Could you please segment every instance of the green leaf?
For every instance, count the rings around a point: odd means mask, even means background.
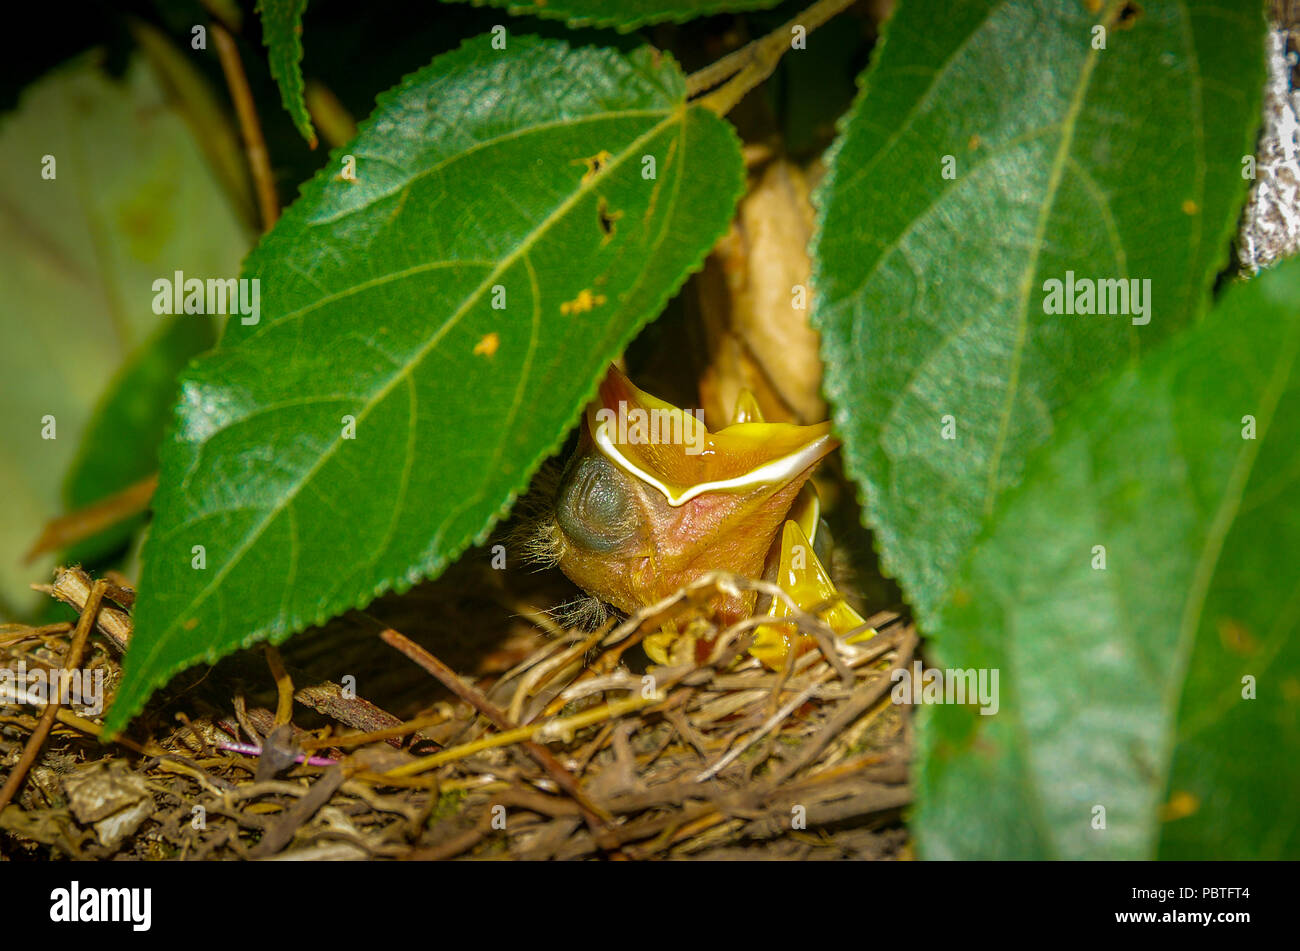
[[[1294,368],[1287,382],[1280,377],[1282,354],[1264,353],[1250,373],[1268,372],[1269,360],[1280,367],[1268,384],[1280,391],[1269,434],[1259,434],[1258,456],[1230,522],[1225,512],[1220,528],[1226,535],[1204,597],[1179,708],[1175,750],[1166,799],[1174,813],[1161,830],[1161,858],[1300,859],[1300,711],[1300,490],[1300,396]],[[1286,277],[1264,275],[1258,295],[1270,294],[1277,317],[1294,325],[1300,294],[1297,264],[1283,265]],[[1256,699],[1243,699],[1249,676]],[[1261,413],[1245,408],[1240,415]]]
[[[48,577],[53,556],[25,566],[20,560],[47,520],[64,512],[62,487],[93,412],[120,366],[136,357],[165,320],[152,311],[152,282],[178,268],[197,276],[234,275],[249,242],[181,116],[170,108],[154,75],[142,61],[131,63],[122,82],[112,80],[89,60],[80,60],[40,80],[26,91],[17,110],[0,123],[0,279],[0,406],[0,503],[0,616],[28,615],[39,599],[27,586]],[[56,439],[42,439],[43,417],[54,416]],[[41,177],[46,155],[53,157],[54,179]]]
[[[482,36],[443,56],[384,96],[354,142],[337,152],[246,262],[245,277],[261,281],[261,322],[247,326],[232,316],[222,345],[185,374],[173,437],[164,447],[155,521],[145,548],[134,639],[108,729],[121,727],[156,686],[182,667],[267,637],[275,641],[389,591],[435,575],[503,515],[543,458],[555,449],[611,360],[661,307],[728,225],[744,180],[735,132],[713,114],[684,102],[684,80],[675,62],[645,47],[625,56],[612,50],[516,36],[499,52]],[[191,567],[197,545],[206,549],[206,568]],[[355,418],[355,439],[344,438],[344,417]],[[357,179],[342,177],[354,156]]]
[[[208,317],[177,317],[165,325],[130,358],[110,384],[86,427],[80,450],[65,480],[64,498],[69,511],[95,503],[142,480],[158,469],[158,450],[178,394],[177,377],[191,359],[216,344],[216,323]],[[62,558],[65,563],[95,561],[123,545],[145,521],[143,515],[125,521],[76,546]]]
[[[532,15],[540,18],[564,20],[569,26],[612,27],[621,32],[627,32],[648,24],[666,22],[680,23],[699,17],[730,11],[767,9],[778,5],[782,0],[443,0],[447,2],[471,3],[475,6],[489,6],[503,8],[513,15]]]
[[[303,16],[307,6],[307,0],[258,0],[256,8],[261,19],[264,43],[267,47],[270,72],[280,89],[283,103],[299,132],[312,148],[316,148],[317,138],[305,102],[305,91],[301,65],[304,53],[301,38]]]
[[[1199,314],[1217,270],[1227,261],[1228,238],[1245,190],[1240,161],[1252,152],[1264,74],[1262,5],[1229,1],[1145,3],[1126,27],[1113,22],[1120,2],[1110,2],[1096,20],[1109,24],[1104,51],[1093,48],[1094,22],[1082,3],[1041,4],[1024,0],[962,0],[935,17],[930,5],[901,0],[830,162],[827,181],[815,198],[821,213],[814,253],[817,325],[823,336],[827,395],[886,570],[897,578],[924,621],[940,605],[953,574],[1001,493],[1019,481],[1027,452],[1049,439],[1058,415],[1077,395]],[[1045,314],[1045,281],[1066,280],[1068,271],[1085,278],[1150,280],[1150,323],[1135,325],[1126,317]]]
[[[959,704],[926,709],[922,715],[923,761],[916,829],[926,857],[1150,858],[1161,834],[1162,805],[1193,802],[1195,813],[1165,825],[1169,854],[1194,858],[1300,857],[1300,700],[1300,653],[1295,635],[1300,608],[1300,263],[1290,263],[1228,293],[1208,318],[1076,403],[1062,418],[1056,439],[1032,458],[1022,485],[1000,502],[993,528],[977,544],[932,635],[936,667],[998,669],[1001,709],[989,717]],[[1257,678],[1258,699],[1242,699],[1244,674]],[[1092,828],[1097,806],[1105,808],[1105,830]]]

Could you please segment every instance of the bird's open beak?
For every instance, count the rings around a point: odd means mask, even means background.
[[[638,389],[613,366],[587,411],[576,453],[567,466],[556,499],[556,518],[560,531],[559,566],[579,587],[628,613],[667,596],[700,575],[715,568],[761,578],[770,549],[814,467],[838,445],[827,422],[810,426],[760,422],[756,408],[742,400],[735,424],[709,433],[700,418]],[[754,595],[719,595],[713,606],[722,621],[729,623],[751,614]]]
[[[811,532],[806,519],[793,517],[783,524],[775,581],[800,609],[817,615],[838,635],[845,636],[849,644],[875,637],[876,631],[867,627],[862,617],[842,598],[828,572],[817,555],[811,539],[816,526],[816,514],[814,510]],[[798,654],[816,647],[814,638],[801,633],[792,622],[779,623],[793,613],[782,599],[773,598],[767,613],[774,622],[755,628],[755,639],[749,652],[770,667],[779,668],[791,651]]]

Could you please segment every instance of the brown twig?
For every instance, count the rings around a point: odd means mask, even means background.
[[[472,848],[486,836],[491,827],[491,812],[485,812],[479,819],[475,826],[453,835],[439,844],[426,848],[413,850],[401,857],[405,860],[420,861],[438,861],[452,858]]]
[[[111,495],[47,522],[38,538],[24,556],[24,563],[29,564],[42,554],[64,549],[85,540],[146,510],[158,484],[158,474],[155,473]]]
[[[289,808],[281,818],[267,829],[262,839],[250,854],[254,858],[263,858],[275,854],[289,844],[295,834],[334,794],[344,782],[345,775],[341,766],[335,766],[326,771],[294,805]]]
[[[31,585],[33,589],[46,593],[69,605],[81,615],[85,612],[94,582],[87,573],[78,566],[57,569],[53,585]],[[130,616],[127,612],[108,605],[101,605],[96,620],[96,626],[109,640],[119,652],[125,652],[134,628]],[[114,586],[106,583],[104,594],[110,598],[114,597]]]
[[[291,721],[294,698],[294,689],[292,679],[286,670],[278,649],[273,645],[268,644],[265,648],[265,655],[277,688],[277,707],[274,721],[277,726],[287,724]]]
[[[429,652],[392,628],[386,628],[379,633],[382,640],[402,653],[433,676],[453,693],[476,709],[500,730],[507,731],[516,728],[503,713],[475,688],[461,679],[458,675]],[[580,806],[584,819],[599,843],[606,838],[609,815],[594,805],[582,791],[571,773],[541,744],[530,740],[522,744],[529,754],[550,776],[554,782]]]
[[[795,27],[803,27],[806,33],[812,32],[834,16],[851,6],[855,0],[819,0],[767,35],[724,57],[687,78],[688,95],[694,95],[725,80],[723,85],[699,99],[698,103],[720,115],[726,115],[744,96],[772,73],[785,51],[790,49],[792,32]]]
[[[773,784],[779,784],[816,760],[821,753],[837,736],[860,716],[865,713],[889,691],[895,682],[890,675],[884,675],[872,686],[859,689],[830,719],[817,735],[809,739],[778,771],[773,780]],[[909,628],[900,647],[893,669],[906,668],[918,643],[918,637],[914,628]]]
[[[299,748],[305,752],[333,748],[342,749],[401,738],[446,721],[447,717],[442,713],[436,713],[408,721],[389,728],[366,732],[328,736],[300,741]]]
[[[234,38],[226,28],[218,23],[213,23],[211,28],[218,54],[237,115],[257,193],[263,228],[268,231],[279,218],[279,206],[265,142],[252,95]]]
[[[58,716],[61,704],[57,694],[49,698],[45,709],[35,729],[29,738],[20,758],[0,792],[0,813],[9,804],[22,785],[30,768],[35,761]],[[108,583],[100,580],[93,585],[65,657],[64,670],[71,671],[78,665]]]

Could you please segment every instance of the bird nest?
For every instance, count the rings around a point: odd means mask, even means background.
[[[709,597],[744,589],[785,597],[771,585],[721,573],[708,574],[656,605],[593,631],[565,628],[533,605],[543,594],[508,592],[496,573],[470,563],[438,583],[386,599],[278,648],[254,649],[176,678],[121,738],[104,745],[92,709],[5,705],[0,720],[0,758],[15,794],[0,814],[0,852],[10,858],[268,859],[457,858],[900,858],[911,854],[901,813],[909,803],[910,709],[891,702],[892,670],[910,665],[917,642],[914,629],[896,613],[869,618],[876,635],[847,645],[814,615],[797,610],[790,621],[819,646],[770,670],[745,653],[760,617],[710,631],[694,664],[653,667],[637,645],[665,623],[706,625]],[[117,578],[98,585],[76,568],[61,571],[46,591],[75,610],[79,620],[0,628],[2,667],[56,670],[71,656],[80,668],[101,671],[111,694],[130,635],[133,592]]]

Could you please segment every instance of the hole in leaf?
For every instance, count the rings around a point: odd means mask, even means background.
[[[603,197],[598,200],[598,222],[605,240],[609,240],[613,236],[615,228],[615,222],[622,217],[622,212],[610,212],[606,201]]]
[[[581,179],[581,184],[587,184],[603,171],[607,164],[614,157],[606,150],[602,150],[595,155],[585,158],[575,160],[570,164],[580,164],[585,166],[586,170]]]

